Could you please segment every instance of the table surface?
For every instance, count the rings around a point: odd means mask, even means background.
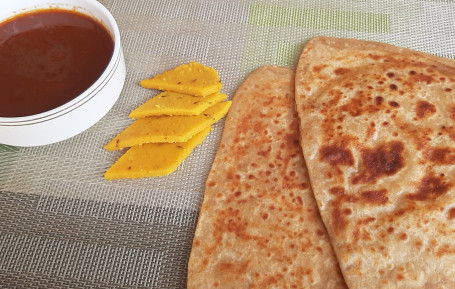
[[[99,1],[110,10],[119,25],[127,69],[126,82],[120,98],[110,112],[92,128],[73,138],[59,143],[41,147],[23,148],[0,145],[0,288],[185,288],[187,265],[199,209],[203,199],[204,185],[222,134],[223,121],[217,123],[208,137],[173,174],[164,177],[127,180],[108,181],[103,178],[104,171],[120,156],[121,152],[107,152],[102,148],[110,139],[132,122],[127,113],[159,92],[139,87],[138,81],[181,64],[196,61],[217,69],[224,85],[222,91],[231,98],[240,84],[250,72],[261,65],[272,64],[294,67],[304,43],[311,37],[321,35],[381,41],[455,59],[455,1],[421,0],[404,1],[392,0],[321,1],[199,0],[103,0]]]

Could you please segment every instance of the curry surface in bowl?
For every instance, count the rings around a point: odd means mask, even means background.
[[[38,114],[58,107],[70,101],[82,93],[96,81],[106,68],[112,56],[114,48],[113,37],[103,24],[87,15],[72,10],[54,9],[46,9],[24,13],[0,23],[0,117],[18,117]]]

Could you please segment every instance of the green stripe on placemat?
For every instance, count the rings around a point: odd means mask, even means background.
[[[19,150],[19,147],[9,146],[1,144],[0,145],[0,190],[2,190],[4,186],[4,183],[6,176],[10,169],[11,165]]]
[[[0,144],[0,153],[5,152],[15,152],[19,151],[19,147],[12,146]]]
[[[297,44],[286,42],[279,42],[277,46],[276,57],[276,64],[278,65],[287,66],[291,66],[295,65],[298,61],[300,55],[303,48],[303,44]]]
[[[270,3],[266,4],[262,3],[251,3],[248,18],[248,27],[246,33],[246,38],[242,56],[241,70],[242,76],[246,76],[257,67],[268,64],[281,65],[295,68],[303,45],[308,38],[319,34],[324,36],[324,32],[314,34],[314,29],[326,30],[331,35],[336,31],[344,32],[383,34],[391,31],[391,15],[384,13],[373,13],[361,11],[348,11],[324,8],[296,7]],[[289,37],[296,34],[301,35],[301,39]]]
[[[311,28],[333,30],[359,31],[362,32],[389,32],[390,28],[390,18],[388,14],[351,11],[320,9],[300,8],[268,5],[251,5],[248,24],[256,26],[295,27]]]

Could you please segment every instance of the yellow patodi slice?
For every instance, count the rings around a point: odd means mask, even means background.
[[[166,91],[152,98],[131,112],[129,116],[132,118],[140,118],[148,116],[173,115],[197,115],[213,105],[226,99],[227,95],[217,92],[209,95],[205,97],[188,95],[169,91]]]
[[[177,168],[196,146],[202,142],[205,137],[210,131],[210,126],[198,133],[186,142],[178,143],[150,143],[130,148],[124,155],[119,158],[117,162],[108,169],[105,174],[105,178],[109,180],[124,178],[133,178],[150,177],[163,176],[174,172]]]
[[[104,148],[110,151],[126,147],[130,147],[147,143],[160,143],[165,142],[169,143],[180,142],[184,142],[188,140],[197,133],[203,130],[223,117],[229,109],[232,101],[228,101],[215,104],[200,114],[195,116],[163,116],[155,117],[155,116],[138,119],[107,144]]]
[[[151,79],[145,79],[140,82],[141,86],[146,88],[170,91],[178,92],[190,95],[205,96],[217,92],[222,88],[222,84],[219,78],[217,71],[213,68],[205,66],[196,62],[192,62],[190,63],[181,65],[173,69],[157,75]]]

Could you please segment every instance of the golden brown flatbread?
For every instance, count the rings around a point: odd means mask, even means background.
[[[205,194],[193,243],[188,270],[188,288],[233,288],[237,289],[248,288],[346,288],[311,190],[307,172],[299,144],[298,116],[295,110],[294,93],[294,70],[275,66],[264,66],[252,73],[239,88],[233,99],[233,103],[227,117],[221,143],[207,180]]]
[[[354,40],[319,37],[310,40],[304,48],[296,74],[296,103],[301,122],[301,142],[313,189],[323,220],[327,228],[347,284],[351,289],[378,288],[455,288],[455,61],[441,58],[385,44]]]

